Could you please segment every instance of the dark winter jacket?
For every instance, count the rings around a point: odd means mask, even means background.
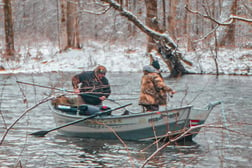
[[[81,73],[76,75],[72,78],[72,84],[74,89],[78,89],[78,86],[81,82],[80,91],[82,93],[81,96],[85,102],[85,103],[89,104],[93,104],[96,105],[101,103],[101,101],[99,98],[99,97],[104,96],[109,97],[111,91],[109,83],[106,77],[103,77],[103,78],[99,80],[96,76],[94,71],[85,71]]]
[[[141,82],[141,90],[140,94],[139,105],[166,105],[167,103],[167,92],[171,92],[172,90],[170,87],[166,86],[166,85],[163,79],[158,73],[154,72],[152,73],[150,73],[143,75]]]

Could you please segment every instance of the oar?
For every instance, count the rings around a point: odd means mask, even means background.
[[[32,135],[42,137],[49,133],[50,132],[57,130],[61,128],[69,126],[83,121],[94,118],[101,115],[110,113],[110,112],[123,108],[132,104],[133,103],[130,103],[119,107],[117,107],[113,109],[107,110],[103,112],[99,112],[88,117],[76,120],[72,122],[70,122],[68,123],[57,127],[49,130],[40,131],[29,134]]]

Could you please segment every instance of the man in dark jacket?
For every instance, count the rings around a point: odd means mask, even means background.
[[[80,93],[80,95],[83,101],[82,103],[90,104],[95,105],[101,105],[104,100],[110,96],[111,91],[108,79],[105,76],[107,71],[105,67],[100,65],[93,70],[95,71],[84,71],[79,74],[75,75],[72,79],[72,85],[74,89],[75,93]],[[80,88],[79,86],[80,83]]]

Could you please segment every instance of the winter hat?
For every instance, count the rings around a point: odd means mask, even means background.
[[[94,72],[96,73],[94,74],[106,74],[107,70],[104,66],[100,65],[99,66],[95,68]]]
[[[159,60],[154,60],[151,65],[158,70],[160,69],[160,65],[158,61]]]
[[[146,71],[152,73],[153,72],[157,72],[157,71],[153,66],[149,65],[145,65],[143,68],[143,71]]]

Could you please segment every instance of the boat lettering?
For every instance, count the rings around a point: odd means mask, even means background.
[[[146,123],[146,122],[145,118],[140,118],[138,122],[140,124]]]
[[[179,115],[179,113],[177,112],[170,114],[162,114],[158,117],[149,119],[148,121],[149,123],[154,122],[156,122],[163,119],[164,118],[171,118],[169,119],[173,118],[177,118]]]
[[[103,125],[105,124],[87,124],[89,125],[85,125],[85,127],[94,128],[98,128],[100,129],[105,128],[109,128],[105,125],[107,124]],[[122,127],[120,126],[111,126],[107,125],[110,127],[117,128]]]
[[[117,124],[122,123],[121,119],[112,119],[114,120],[110,120],[104,121],[106,120],[101,121],[97,120],[88,120],[84,123],[87,124],[95,124],[95,125],[100,123],[107,124]]]
[[[174,112],[176,113],[169,114],[168,117],[169,118],[175,118],[179,117],[179,112]]]
[[[107,124],[115,124],[122,123],[121,119],[114,119],[112,120],[102,121],[102,123]]]

